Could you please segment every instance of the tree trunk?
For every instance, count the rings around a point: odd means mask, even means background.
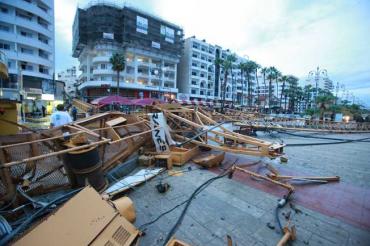
[[[119,81],[120,73],[121,72],[117,71],[117,88],[116,95],[119,96],[120,94]]]
[[[278,82],[277,77],[275,81],[276,83],[276,87],[277,85],[276,90],[276,97],[278,101],[279,98],[278,92],[279,92],[278,86]]]
[[[226,94],[226,90],[227,76],[227,71],[225,71],[224,74],[224,79],[222,87],[223,87],[222,89],[222,93],[221,108],[222,113],[224,113],[225,98]]]
[[[259,84],[257,72],[258,72],[256,68],[255,72],[255,76],[257,85],[257,108],[259,108],[259,91],[260,87],[259,89]]]
[[[265,73],[263,73],[263,76],[264,90],[266,89]],[[264,109],[265,111],[266,101],[266,93],[263,94],[265,95],[264,102]]]
[[[284,104],[285,108],[285,115],[287,111],[287,95],[285,94],[284,98],[285,96],[285,106]]]
[[[234,81],[235,83],[234,78],[234,76],[231,68],[231,78],[232,82],[231,80],[232,84],[232,92],[231,90],[232,96],[232,106],[234,106],[235,95],[234,91],[235,87]]]
[[[243,95],[244,86],[243,75],[243,70],[241,70],[241,82],[242,86],[241,99],[241,106],[245,105],[244,104]]]
[[[249,108],[250,106],[250,88],[249,90],[250,86],[250,80],[249,71],[246,72],[247,82],[247,102]]]
[[[269,79],[269,85],[268,92],[269,96],[268,94],[269,102],[268,101],[269,108],[270,113],[271,111],[271,99],[272,93],[271,88],[272,90],[271,86],[272,88],[272,79]]]
[[[282,99],[285,87],[285,79],[283,82],[282,89],[280,97],[280,103],[279,107],[281,108],[282,104]]]

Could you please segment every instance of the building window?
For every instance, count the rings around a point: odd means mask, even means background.
[[[22,36],[32,38],[33,37],[32,33],[24,31],[20,31],[20,33]]]
[[[0,25],[0,30],[2,31],[9,32],[9,30],[10,30],[8,26],[2,25]]]
[[[1,12],[4,13],[8,13],[8,8],[1,6],[0,9]]]
[[[39,16],[38,19],[38,24],[44,27],[44,28],[48,29],[48,22],[47,22],[41,18]]]
[[[171,28],[163,25],[161,25],[161,35],[165,37],[165,41],[169,42],[170,43],[174,43],[175,39],[175,33],[174,29]]]
[[[44,43],[44,44],[48,44],[48,38],[40,34],[38,36],[38,40]]]
[[[196,91],[197,90],[191,90],[191,94],[197,94]]]
[[[26,19],[30,21],[32,21],[33,14],[28,12],[22,12],[16,11],[16,16],[21,17],[21,18]]]
[[[197,76],[196,72],[193,71],[192,74],[193,76]]]
[[[21,53],[29,54],[33,54],[33,50],[28,48],[23,48],[22,46],[21,51]]]
[[[28,63],[22,62],[21,65],[21,69],[24,70],[29,71],[33,71],[33,66],[31,65],[26,64]]]
[[[141,33],[146,34],[148,33],[148,19],[144,18],[140,16],[137,16],[136,21],[136,31]]]
[[[45,74],[49,74],[49,72],[48,68],[45,67],[40,65],[39,68],[39,72]]]
[[[39,56],[45,59],[48,59],[49,58],[47,52],[43,51],[44,50],[39,49]]]
[[[197,82],[193,80],[192,81],[192,85],[197,85]]]
[[[192,66],[197,67],[197,64],[196,63],[192,63]]]
[[[38,3],[37,6],[46,13],[48,12],[48,8],[45,6],[40,5],[40,3]]]
[[[0,49],[9,50],[10,50],[10,45],[5,43],[0,43]]]

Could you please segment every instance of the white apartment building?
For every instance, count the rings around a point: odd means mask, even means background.
[[[333,91],[334,90],[334,86],[333,81],[329,78],[325,76],[318,76],[314,77],[310,77],[305,81],[304,86],[306,85],[310,85],[313,87],[311,88],[316,88],[316,84],[317,84],[317,88],[320,89],[329,91]]]
[[[204,40],[198,39],[194,36],[185,39],[184,52],[180,60],[178,67],[178,72],[177,83],[181,99],[189,100],[208,101],[212,101],[216,102],[222,99],[222,86],[224,79],[224,72],[221,66],[216,65],[215,62],[217,58],[225,59],[227,55],[234,54],[229,50],[224,50],[222,47],[208,43]],[[245,75],[242,79],[242,74],[238,66],[242,62],[246,61],[244,57],[237,56],[237,60],[234,62],[232,72],[230,70],[227,79],[225,100],[230,102],[234,99],[234,104],[239,104],[246,103],[247,87],[242,85],[242,80],[245,81]]]
[[[66,70],[59,73],[58,74],[58,80],[59,80],[65,83],[65,87],[64,89],[67,94],[72,97],[74,97],[76,96],[77,76],[76,72],[76,68],[74,65],[73,67],[66,69]]]
[[[55,90],[55,86],[53,82],[53,77],[55,64],[54,59],[54,0],[0,0],[0,50],[4,52],[8,59],[9,79],[2,84],[11,88],[17,88],[21,81],[24,89],[26,93],[25,98],[30,98],[41,99],[44,94],[54,94]]]
[[[193,37],[189,38],[185,39],[184,50],[183,56],[181,58],[178,67],[178,72],[177,83],[179,91],[184,98],[181,99],[208,101],[216,99],[219,91],[215,87],[215,68],[216,46],[209,44],[204,40],[200,40]]]

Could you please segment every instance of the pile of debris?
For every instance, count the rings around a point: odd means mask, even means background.
[[[23,132],[17,135],[0,137],[0,195],[1,216],[0,245],[12,242],[16,245],[128,245],[139,244],[142,232],[132,224],[136,216],[133,202],[124,194],[131,189],[163,172],[172,172],[173,166],[182,166],[191,161],[205,168],[218,168],[223,162],[226,153],[232,153],[270,158],[283,157],[284,144],[265,141],[246,135],[240,128],[240,119],[249,120],[257,116],[242,112],[230,111],[226,114],[200,108],[187,108],[177,104],[159,104],[148,107],[145,114],[123,114],[119,112],[100,113],[54,129],[36,132]],[[279,209],[285,205],[294,191],[294,186],[287,181],[294,180],[320,182],[339,181],[339,177],[301,177],[283,176],[271,167],[269,175],[263,175],[237,165],[229,165],[217,178],[227,177],[231,178],[235,172],[243,172],[255,178],[280,186],[287,190],[287,194],[279,203]],[[188,245],[173,237],[178,227],[176,224],[166,238],[165,245]],[[295,238],[294,227],[290,225],[282,229],[284,235],[281,245]],[[158,192],[165,193],[169,187],[166,183],[157,185]],[[127,175],[137,167],[136,162],[140,168],[135,174]],[[193,198],[204,188],[201,187],[194,191]],[[134,165],[126,165],[133,159]],[[190,206],[192,198],[188,200]],[[45,219],[40,223],[41,218]]]

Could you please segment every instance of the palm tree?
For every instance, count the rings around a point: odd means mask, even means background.
[[[231,70],[232,72],[232,68],[233,64],[236,60],[236,56],[233,54],[229,55],[227,55],[225,59],[219,58],[216,59],[215,62],[216,65],[221,66],[224,72],[224,79],[222,84],[221,93],[222,98],[221,101],[221,111],[224,112],[224,105],[225,101],[226,91],[227,78],[230,71]]]
[[[257,63],[251,60],[248,60],[246,63],[244,72],[245,72],[247,80],[247,84],[248,100],[248,106],[250,107],[252,103],[252,95],[251,78],[254,78],[249,74],[254,73],[255,73],[257,65]]]
[[[268,71],[268,69],[269,68],[265,67],[261,69],[261,72],[263,76],[264,89],[266,89],[266,75]],[[266,103],[266,96],[265,94],[264,107],[265,109]]]
[[[269,105],[268,103],[269,107],[270,112],[271,110],[271,106],[272,90],[272,81],[275,77],[274,71],[273,67],[269,67],[266,72],[267,74],[267,79],[269,80],[268,95]]]
[[[125,68],[125,64],[126,62],[125,57],[123,53],[114,53],[110,58],[110,62],[112,65],[112,70],[117,72],[117,88],[116,95],[119,96],[120,94],[119,80],[120,76],[120,72],[122,72]]]
[[[257,105],[259,109],[259,88],[258,73],[258,69],[262,67],[259,65],[260,64],[255,63],[255,77],[257,85]]]
[[[280,102],[279,106],[281,109],[282,105],[282,99],[285,89],[285,84],[288,79],[288,76],[286,75],[284,75],[280,77],[279,80],[281,83],[282,81],[282,89],[280,97]]]
[[[308,84],[310,85],[306,85],[303,89],[304,93],[305,109],[312,107],[310,106],[311,102],[312,94],[314,90],[312,86],[312,85]]]
[[[245,80],[243,80],[243,76],[246,69],[246,64],[247,66],[246,62],[242,62],[238,64],[238,69],[240,69],[241,73],[241,79],[242,87],[241,100],[241,104],[243,107],[244,103],[244,96],[243,94],[244,90]]]
[[[324,91],[323,89],[321,92],[319,87],[319,95],[316,99],[316,105],[320,112],[320,120],[323,120],[325,111],[329,109],[334,103],[335,102],[335,98],[333,94],[329,92]]]
[[[292,112],[294,112],[294,110],[296,102],[297,92],[298,82],[298,78],[297,78],[293,76],[289,76],[289,77],[287,80],[289,86],[286,92],[286,96],[289,97],[289,104],[288,109]]]

